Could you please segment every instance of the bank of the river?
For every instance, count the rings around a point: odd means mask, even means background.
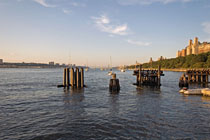
[[[166,71],[179,72],[186,72],[186,71],[191,69],[189,68],[190,69],[185,68],[173,69],[160,68],[162,69],[160,70]],[[208,68],[196,68],[196,70],[203,70]],[[142,68],[145,69],[152,70],[153,69],[157,69],[155,68]],[[132,70],[136,70],[134,69],[129,69]]]

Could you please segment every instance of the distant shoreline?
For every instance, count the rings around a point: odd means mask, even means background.
[[[195,70],[200,70],[209,69],[207,68],[187,68],[173,69],[166,69],[162,68],[164,69],[160,69],[164,71],[168,71],[181,72],[186,72],[188,70],[197,69]]]
[[[160,70],[167,71],[180,72],[185,72],[189,69],[162,69]]]
[[[31,69],[29,68],[36,69],[40,69],[51,68],[55,69],[56,68],[65,68],[63,67],[55,67],[51,66],[53,67],[47,66],[0,66],[0,69],[4,69],[9,68],[13,69],[14,68],[26,68]]]
[[[64,68],[68,66],[68,65],[63,64],[61,65],[57,63],[55,65],[54,62],[52,64],[48,63],[50,64],[40,63],[23,63],[25,62],[21,63],[15,63],[5,62],[0,64],[0,68],[35,68],[33,69],[37,68],[35,69],[46,68]]]
[[[162,71],[166,71],[179,72],[187,72],[185,71],[189,70],[194,68],[184,68],[176,69],[178,68],[174,69],[171,69],[161,68]],[[193,69],[199,70],[208,69],[206,68],[195,68]],[[154,69],[158,69],[156,68],[142,68],[144,69],[148,70],[147,69],[149,70],[152,69],[150,70]],[[134,70],[134,69],[133,68],[133,70]]]

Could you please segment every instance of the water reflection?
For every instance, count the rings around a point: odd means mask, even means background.
[[[208,86],[209,88],[208,83],[190,83],[189,87],[190,85],[190,88],[208,88]]]
[[[210,105],[210,97],[208,96],[202,96],[202,98],[201,98],[203,102],[203,106],[208,107],[209,109]]]
[[[84,89],[70,89],[68,90],[64,89],[64,95],[63,93],[64,99],[63,100],[65,104],[69,104],[73,103],[74,104],[80,102],[82,102],[83,101],[85,97],[84,96]]]
[[[119,100],[119,95],[117,94],[110,94],[109,98],[108,103],[110,106],[110,114],[115,115],[119,113],[119,107],[120,109]]]
[[[160,94],[161,92],[161,88],[159,87],[137,87],[136,90],[137,94],[142,94],[150,92],[151,93],[155,93]]]

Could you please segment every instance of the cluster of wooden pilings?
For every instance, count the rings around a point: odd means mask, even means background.
[[[82,68],[64,68],[63,79],[63,85],[58,85],[58,87],[63,87],[69,89],[69,87],[74,88],[81,88],[85,87],[84,82],[84,69]]]
[[[137,76],[136,81],[137,82],[133,85],[142,86],[155,86],[160,87],[161,85],[161,76],[164,76],[163,71],[161,71],[161,67],[159,65],[158,69],[154,69],[152,70],[142,69],[142,65],[139,65],[139,69],[138,70],[134,70],[134,74],[133,75]]]
[[[208,83],[208,77],[210,74],[210,70],[208,69],[205,69],[201,70],[188,70],[186,71],[186,75],[188,79],[188,82],[191,83]]]

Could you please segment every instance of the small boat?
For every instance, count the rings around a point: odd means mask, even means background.
[[[111,69],[108,73],[108,75],[112,75],[113,73]]]
[[[86,73],[89,69],[87,66],[85,69]]]
[[[123,72],[125,72],[125,66],[121,67],[120,71]]]
[[[190,89],[184,92],[185,95],[203,95],[202,91],[201,93],[202,89]]]
[[[121,72],[125,72],[125,69],[121,69]]]
[[[204,96],[210,96],[210,89],[208,88],[204,88],[206,89],[202,89],[202,91],[200,92],[202,92]]]

